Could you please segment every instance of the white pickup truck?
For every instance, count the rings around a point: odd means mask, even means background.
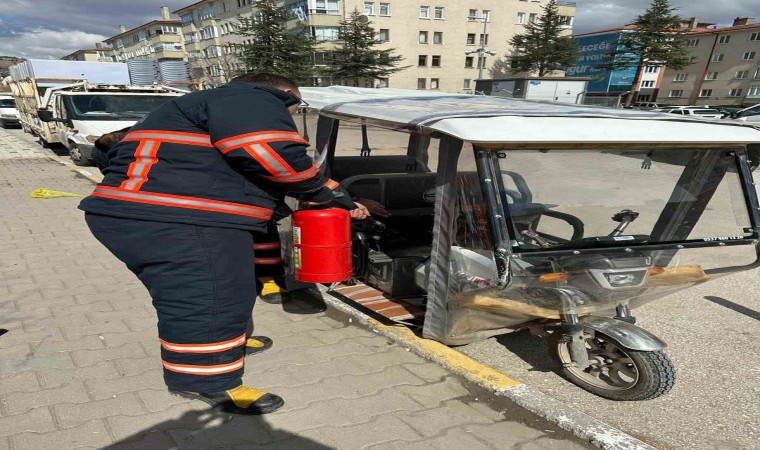
[[[12,80],[10,85],[20,116],[20,124],[25,131],[38,137],[42,145],[61,144],[67,148],[73,162],[78,165],[92,165],[91,157],[95,142],[101,135],[132,126],[139,120],[162,104],[187,92],[183,90],[163,85],[131,85],[127,64],[71,61],[28,60],[10,68]]]

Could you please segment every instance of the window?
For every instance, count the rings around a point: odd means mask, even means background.
[[[745,52],[743,55],[742,59],[745,60],[751,60],[755,58],[756,54],[756,52],[752,51],[754,52]]]
[[[210,39],[216,37],[217,37],[217,31],[216,27],[210,26],[209,27],[205,27],[200,30],[200,37],[202,40],[205,39]]]
[[[117,48],[122,48],[124,46],[123,42],[124,41],[120,38],[116,40],[114,46]]]
[[[525,18],[526,14],[522,12],[518,12],[517,15],[516,23],[519,24],[524,24],[525,22]]]
[[[474,66],[474,57],[466,57],[465,60],[465,68],[473,68]]]
[[[208,5],[205,5],[199,9],[197,14],[199,19],[202,20],[209,19],[213,17],[213,12],[212,8]]]
[[[637,97],[637,102],[647,102],[650,100],[651,96],[650,94],[639,94]]]
[[[760,68],[758,68],[755,72],[754,77],[752,78],[756,79],[760,79]]]
[[[374,2],[364,2],[364,6],[363,13],[366,15],[374,15]]]
[[[418,38],[419,43],[423,44],[427,44],[428,42],[428,32],[426,31],[420,31],[419,34],[419,40]]]
[[[678,82],[682,82],[687,80],[688,76],[688,74],[686,73],[679,73],[675,75],[674,80],[674,81]]]
[[[560,16],[559,19],[559,25],[562,26],[570,27],[573,25],[574,21],[574,16]]]
[[[140,39],[138,34],[134,34],[132,37],[132,38],[133,43],[137,43],[142,39]],[[144,32],[143,35],[144,37]]]
[[[471,79],[464,79],[463,84],[463,89],[470,89],[471,83]]]
[[[743,71],[739,71],[735,72],[734,78],[737,79],[744,79],[748,78],[749,72],[748,70],[741,70]]]
[[[477,9],[469,9],[468,18],[471,19],[475,19],[477,16]]]
[[[247,6],[252,4],[253,0],[237,0],[238,8],[243,8],[241,7]]]
[[[537,15],[536,13],[530,13],[528,17],[528,22],[531,23],[536,23]]]
[[[659,66],[646,66],[645,71],[647,73],[657,73],[659,70]]]
[[[223,1],[221,11],[222,13],[226,13],[230,11],[230,8],[228,3]]]
[[[488,45],[489,35],[487,34],[484,36],[482,33],[480,36],[479,42],[481,47],[486,46]]]
[[[751,85],[750,87],[747,95],[753,97],[760,96],[760,85]]]
[[[379,15],[382,16],[390,16],[390,4],[388,3],[380,3],[379,10]],[[384,86],[387,87],[387,86],[388,85]]]
[[[178,34],[178,30],[175,26],[163,25],[160,30],[160,33],[158,29],[156,30],[156,34]]]
[[[717,80],[718,78],[719,72],[708,72],[706,75],[705,79],[708,80]]]
[[[426,79],[424,78],[418,78],[417,83],[417,89],[426,89]]]
[[[641,86],[643,88],[649,88],[654,87],[655,82],[652,80],[645,80],[647,81],[642,81]]]
[[[430,83],[430,89],[439,89],[439,79],[437,78],[431,78]]]
[[[760,41],[760,32],[754,32],[756,33],[752,33],[749,40],[752,41]]]
[[[720,53],[722,54],[717,54],[713,55],[712,62],[722,62],[724,59],[724,54]]]
[[[441,56],[439,55],[433,55],[431,59],[431,67],[441,67]]]
[[[434,32],[433,37],[433,44],[443,44],[443,32]]]
[[[467,45],[475,45],[476,43],[476,34],[472,33],[469,33],[467,36]]]
[[[421,6],[420,9],[419,18],[424,19],[428,19],[430,18],[429,13],[429,6]]]
[[[338,40],[339,27],[328,27],[314,26],[314,37],[316,41],[333,41]]]
[[[671,90],[669,93],[669,97],[672,98],[680,98],[683,94],[683,90]]]
[[[378,78],[377,81],[377,87],[380,88],[388,88],[389,86],[389,79],[387,78]]]
[[[731,36],[729,35],[722,35],[724,36],[720,36],[719,41],[720,44],[725,44],[729,43]]]
[[[485,68],[487,64],[486,57],[482,56],[479,56],[478,59],[478,65],[479,69],[481,67]]]
[[[485,20],[486,22],[490,22],[490,10],[482,10],[481,14],[481,18]]]
[[[434,19],[444,19],[444,7],[435,7],[434,10]]]
[[[419,55],[418,58],[418,67],[426,67],[427,65],[427,55]]]
[[[712,89],[702,89],[700,92],[699,97],[710,97],[712,94]]]
[[[728,96],[731,97],[741,97],[742,93],[742,89],[740,88],[735,88],[730,90]]]
[[[186,25],[187,25],[193,22],[193,18],[192,14],[185,14],[187,15],[182,15],[180,18],[183,26]]]
[[[390,42],[389,29],[380,29],[379,32],[378,36],[378,40],[382,42]]]
[[[688,40],[687,41],[687,47],[697,47],[699,43],[700,40],[698,39],[690,39]]]
[[[339,14],[339,9],[338,0],[316,0],[315,5],[315,9],[313,12],[316,14]]]

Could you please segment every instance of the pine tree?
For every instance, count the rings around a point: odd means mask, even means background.
[[[670,5],[669,0],[653,0],[648,9],[633,22],[635,30],[621,33],[617,47],[613,49],[606,55],[603,63],[597,66],[601,69],[610,71],[627,70],[636,67],[636,72],[631,94],[626,101],[626,105],[630,105],[637,96],[638,90],[638,82],[644,66],[665,66],[676,70],[681,69],[691,64],[693,60],[686,46],[685,30],[682,26],[683,19],[674,13],[675,9]]]
[[[373,47],[383,42],[376,38],[375,32],[367,18],[356,9],[348,17],[341,20],[338,36],[339,43],[337,49],[333,53],[331,64],[326,70],[326,74],[331,76],[335,82],[346,85],[366,87],[372,87],[372,83],[379,78],[386,77],[408,67],[398,67],[399,63],[403,60],[402,56],[393,54],[395,49],[378,50]]]
[[[240,46],[239,51],[240,58],[244,63],[248,72],[265,72],[274,73],[288,77],[303,85],[311,85],[315,70],[313,59],[316,46],[314,39],[301,29],[288,29],[287,22],[292,19],[291,15],[283,6],[279,6],[275,0],[257,0],[253,3],[256,12],[252,18],[241,18],[236,34],[252,39],[252,43]]]
[[[577,47],[570,36],[562,36],[563,17],[559,15],[556,0],[550,0],[548,4],[544,7],[542,15],[534,22],[530,22],[525,25],[525,33],[514,36],[510,41],[513,51],[511,58],[511,73],[526,72],[536,73],[540,76],[545,76],[556,70],[560,70],[575,63],[577,59]]]

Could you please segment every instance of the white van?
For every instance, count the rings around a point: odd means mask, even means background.
[[[19,113],[16,107],[15,99],[9,95],[0,95],[0,128],[7,128],[10,124],[17,127],[20,126],[19,119],[20,121]]]

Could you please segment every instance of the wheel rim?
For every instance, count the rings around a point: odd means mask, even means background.
[[[69,148],[69,153],[72,160],[77,161],[81,160],[82,156],[81,152],[76,145],[72,145],[70,149]]]
[[[571,375],[586,383],[602,389],[619,391],[629,389],[636,385],[639,379],[639,372],[634,362],[625,351],[601,335],[584,334],[589,360],[587,367],[582,367],[573,362],[570,356],[569,346],[567,342],[558,342],[558,349],[559,357],[565,368]]]

